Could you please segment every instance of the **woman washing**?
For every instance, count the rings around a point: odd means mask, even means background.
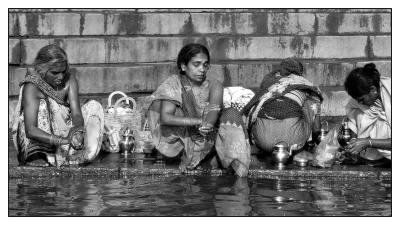
[[[250,148],[248,140],[243,129],[244,125],[238,110],[232,108],[221,111],[223,100],[223,85],[218,81],[207,77],[207,73],[210,67],[210,57],[208,49],[204,46],[199,44],[188,44],[181,49],[177,59],[178,75],[172,75],[162,83],[152,96],[152,102],[149,108],[149,124],[153,137],[153,142],[160,153],[168,157],[174,157],[183,151],[180,167],[181,171],[198,169],[202,167],[210,167],[210,159],[216,151],[221,164],[224,168],[232,167],[238,176],[247,176],[250,160]]]
[[[47,45],[39,50],[34,62],[34,70],[32,73],[28,72],[25,78],[20,84],[21,88],[12,130],[14,144],[18,152],[18,162],[22,165],[32,162],[38,159],[42,159],[51,165],[59,166],[63,165],[84,163],[92,160],[98,153],[101,142],[104,123],[104,118],[102,106],[97,101],[90,101],[81,108],[78,96],[78,84],[75,76],[69,73],[69,65],[66,53],[63,49],[56,45]]]
[[[310,82],[303,77],[303,65],[295,59],[288,58],[281,62],[279,69],[273,71],[265,76],[258,91],[248,104],[243,108],[242,112],[246,116],[248,129],[257,147],[266,152],[272,152],[275,144],[282,141],[286,142],[292,150],[297,150],[303,147],[312,133],[314,138],[317,137],[320,130],[320,107],[322,100],[321,92]]]
[[[391,151],[392,147],[391,134],[391,78],[381,77],[379,72],[376,68],[375,64],[370,63],[362,67],[357,68],[350,72],[345,81],[345,88],[347,92],[352,98],[346,106],[346,114],[349,120],[349,127],[352,132],[352,139],[347,146],[348,151],[354,154],[360,154],[360,156],[368,160],[378,160],[386,158],[391,160]]]

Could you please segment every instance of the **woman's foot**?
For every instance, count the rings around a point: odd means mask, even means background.
[[[46,161],[42,159],[38,159],[38,160],[31,161],[26,163],[26,166],[39,167],[47,167],[51,165]]]

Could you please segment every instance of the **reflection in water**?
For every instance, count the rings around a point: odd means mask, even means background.
[[[219,193],[215,195],[215,201],[214,203],[217,214],[217,216],[244,216],[248,215],[251,210],[250,204],[249,197],[250,190],[247,178],[237,177],[232,187],[228,188],[223,187],[219,189]]]
[[[104,203],[100,194],[101,192],[98,187],[92,184],[88,184],[87,187],[87,196],[85,200],[86,203],[87,201],[87,206],[83,206],[83,210],[84,216],[99,216],[102,210],[106,209],[107,208],[104,204]]]
[[[295,180],[242,178],[231,176],[139,176],[126,179],[114,179],[100,178],[96,179],[72,178],[62,178],[46,179],[42,178],[28,179],[9,179],[9,216],[16,216],[333,216],[391,216],[391,181],[363,180],[311,180],[299,179]]]
[[[333,194],[331,190],[333,190],[322,180],[316,180],[314,184],[315,192],[314,190],[313,194],[315,197],[314,203],[320,210],[326,212],[328,216],[330,213],[328,212],[333,211],[334,211],[336,207],[336,202],[340,199]]]

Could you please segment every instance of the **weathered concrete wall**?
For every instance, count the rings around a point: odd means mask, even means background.
[[[73,71],[78,77],[82,99],[93,97],[105,103],[105,99],[110,92],[117,90],[123,91],[136,98],[141,107],[144,103],[144,97],[152,92],[170,74],[176,72],[175,61],[179,50],[185,43],[196,42],[204,44],[211,50],[212,66],[209,75],[218,79],[226,86],[240,85],[249,88],[256,88],[264,75],[270,71],[283,59],[289,57],[297,57],[305,63],[308,78],[323,90],[325,98],[322,108],[323,115],[336,116],[344,114],[344,106],[349,98],[343,89],[344,78],[351,69],[369,62],[375,62],[383,76],[391,77],[391,10],[387,9],[224,9],[115,9],[111,10],[23,9],[11,9],[9,15],[9,114],[13,113],[18,93],[18,83],[24,76],[27,68],[31,69],[34,58],[39,49],[48,43],[57,43],[65,49],[69,57]]]

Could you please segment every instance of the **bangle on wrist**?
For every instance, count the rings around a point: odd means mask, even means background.
[[[189,126],[190,124],[190,120],[191,122],[190,118],[184,118],[183,120],[184,126]]]

